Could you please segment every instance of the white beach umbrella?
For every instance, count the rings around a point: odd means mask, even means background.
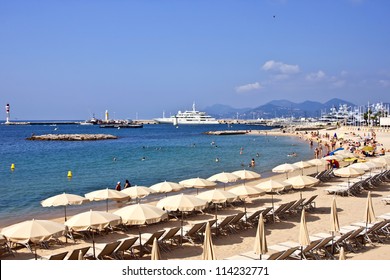
[[[387,168],[390,164],[390,158],[385,157],[381,156],[383,157],[376,158],[370,161],[380,164],[382,165],[380,166]]]
[[[288,173],[292,172],[298,169],[299,168],[292,164],[285,163],[277,166],[272,169],[272,172],[277,173],[285,173],[288,179]]]
[[[121,217],[117,215],[111,213],[100,211],[94,211],[90,210],[73,216],[64,224],[71,230],[78,231],[92,230],[93,254],[95,258],[95,249],[94,230],[102,230],[110,226],[115,226],[121,224]]]
[[[369,162],[361,162],[357,163],[354,163],[350,165],[351,167],[361,169],[365,171],[370,171],[373,167],[371,166],[374,166],[367,163]]]
[[[216,260],[216,258],[214,246],[212,240],[210,224],[208,223],[206,223],[206,227],[204,236],[203,251],[202,256],[202,260]]]
[[[85,197],[92,201],[100,201],[105,200],[106,202],[106,210],[108,213],[108,200],[112,200],[121,201],[127,199],[128,199],[128,195],[119,191],[118,191],[111,189],[105,188],[107,189],[103,189],[95,191],[85,194]]]
[[[292,185],[293,189],[301,189],[306,187],[310,187],[315,185],[319,183],[320,181],[316,178],[309,176],[303,175],[299,175],[290,178],[284,181],[284,182]]]
[[[63,236],[66,232],[66,228],[64,224],[59,223],[47,220],[37,220],[33,219],[33,220],[26,221],[19,223],[6,227],[1,230],[1,234],[9,241],[28,245],[29,242],[38,243],[49,240],[50,238]],[[36,245],[35,247],[35,259],[37,259]]]
[[[161,259],[161,255],[159,246],[157,240],[157,238],[154,238],[152,247],[151,256],[151,260],[159,260]]]
[[[330,163],[323,159],[314,159],[307,161],[307,162],[313,166],[316,166],[316,171],[318,174],[318,167],[321,166],[325,166],[329,164]]]
[[[308,168],[312,166],[310,163],[304,161],[301,161],[293,163],[294,167],[295,166],[302,171],[302,176],[303,174],[303,169]]]
[[[208,178],[207,180],[215,182],[220,182],[224,183],[224,190],[225,188],[225,184],[228,183],[239,181],[240,177],[232,173],[226,172],[222,172],[217,174],[216,174]]]
[[[208,203],[204,200],[192,195],[180,194],[164,198],[159,201],[156,206],[162,209],[169,211],[181,211],[182,214],[181,219],[181,238],[183,235],[183,228],[184,216],[183,212],[186,211],[201,210],[207,207]],[[182,243],[182,240],[179,242]]]
[[[263,215],[264,214],[260,213],[258,225],[256,232],[256,235],[254,247],[255,254],[258,254],[259,256],[260,261],[262,256],[262,255],[267,253],[268,251],[266,239],[264,222]]]
[[[341,168],[334,171],[334,174],[339,177],[352,178],[360,176],[364,174],[364,170],[363,170],[359,168],[355,168],[350,166],[346,166],[348,167]]]
[[[303,209],[301,215],[300,227],[299,232],[299,243],[301,246],[301,257],[303,256],[302,252],[303,250],[303,246],[306,246],[310,244],[310,240],[305,217],[305,209]]]
[[[123,224],[130,225],[137,225],[150,224],[159,222],[168,218],[167,213],[160,208],[152,205],[144,204],[133,204],[135,205],[130,205],[122,208],[112,213],[119,216],[120,216]]]
[[[57,237],[61,236],[65,234],[66,229],[65,225],[60,223],[47,220],[37,220],[33,219],[19,223],[6,227],[1,230],[1,233],[7,240],[15,242],[24,244],[30,242],[37,243],[41,242],[46,241],[53,237]]]
[[[164,209],[170,211],[187,211],[200,210],[204,209],[207,205],[207,201],[204,200],[192,195],[180,194],[172,196],[171,196],[161,199],[156,206],[162,209]]]
[[[43,207],[49,207],[54,206],[52,207],[60,206],[64,206],[65,214],[65,221],[67,220],[66,209],[67,205],[80,205],[84,203],[90,201],[86,198],[78,195],[64,193],[62,194],[56,195],[48,198],[40,202]]]
[[[292,185],[288,183],[278,181],[270,179],[270,180],[265,181],[254,186],[256,188],[258,188],[266,192],[273,192],[278,193],[286,189],[288,189],[292,187]]]
[[[334,160],[341,161],[345,158],[344,157],[337,155],[329,155],[331,156],[326,156],[321,159],[330,160]]]
[[[232,172],[233,174],[237,176],[242,180],[246,181],[248,180],[252,180],[260,178],[261,176],[260,174],[253,171],[247,170],[243,169],[245,170],[240,170]]]
[[[206,188],[215,187],[217,184],[214,182],[210,181],[206,179],[201,178],[197,177],[199,178],[193,178],[181,181],[178,183],[180,184],[187,188],[195,188],[197,189],[202,188]]]
[[[170,182],[164,181],[150,186],[150,189],[158,193],[164,193],[180,191],[180,190],[184,189],[184,186],[174,182]]]
[[[127,195],[131,198],[133,199],[135,198],[138,202],[138,200],[147,196],[150,194],[155,192],[154,190],[148,187],[142,186],[133,186],[122,190],[121,193],[123,193]]]
[[[218,203],[231,202],[237,199],[238,197],[237,195],[228,191],[218,190],[220,189],[216,189],[207,191],[201,193],[196,196],[197,197],[201,199],[205,200],[210,203]]]

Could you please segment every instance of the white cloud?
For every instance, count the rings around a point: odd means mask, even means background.
[[[273,60],[270,60],[266,62],[265,63],[262,67],[263,70],[267,71],[271,71],[280,73],[285,74],[295,74],[300,72],[299,66],[298,65],[294,65],[286,64],[282,62],[278,62]]]
[[[261,89],[262,87],[259,82],[254,82],[256,83],[252,83],[236,87],[235,89],[237,93],[241,93],[250,91],[255,90]]]
[[[346,83],[346,81],[344,80],[336,80],[332,82],[332,87],[337,88],[343,87]]]
[[[306,80],[313,81],[318,81],[323,80],[326,76],[325,72],[324,72],[321,70],[320,70],[317,72],[311,73],[307,75],[306,76]]]
[[[389,87],[390,85],[390,80],[379,80],[379,84],[383,87]]]

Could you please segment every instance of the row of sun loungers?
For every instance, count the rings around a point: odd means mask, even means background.
[[[342,247],[347,251],[354,252],[356,253],[368,243],[373,244],[377,242],[383,243],[385,239],[390,238],[390,213],[388,213],[377,217],[381,220],[371,224],[367,224],[359,222],[340,228],[340,235],[332,235],[328,233],[320,233],[310,236],[311,243],[306,246],[302,246],[298,243],[290,241],[284,242],[274,245],[268,247],[270,254],[260,256],[253,251],[245,252],[225,259],[228,260],[254,260],[258,259],[267,260],[307,259],[323,260],[326,259],[336,259],[335,255],[339,252]]]
[[[338,185],[326,188],[325,191],[329,193],[329,194],[333,194],[345,196],[355,196],[359,194],[364,190],[368,190],[376,187],[385,182],[390,181],[390,171],[386,171],[382,172],[377,172],[370,175],[367,174],[360,177],[360,179],[352,179],[347,182],[339,184]]]

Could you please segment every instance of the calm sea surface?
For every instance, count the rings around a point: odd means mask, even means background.
[[[311,158],[312,154],[307,143],[292,137],[256,136],[241,135],[227,136],[209,136],[201,133],[209,130],[248,129],[262,129],[258,127],[239,125],[229,128],[225,125],[205,126],[181,126],[177,128],[171,125],[146,125],[141,129],[103,129],[96,126],[63,125],[55,126],[34,125],[30,126],[12,126],[0,125],[0,223],[3,224],[10,220],[22,221],[28,218],[40,218],[46,214],[62,213],[63,209],[41,207],[40,201],[51,196],[64,192],[82,195],[92,191],[104,188],[114,188],[117,181],[123,182],[128,178],[133,185],[150,186],[165,180],[176,182],[194,177],[206,178],[222,171],[230,172],[246,168],[253,157],[256,161],[256,166],[253,170],[264,175],[270,172],[274,166],[287,162],[294,162]],[[24,140],[33,134],[63,133],[105,133],[117,135],[120,139],[114,140],[84,142],[30,141]],[[298,152],[298,157],[287,157],[290,152]],[[73,172],[72,180],[67,178],[68,170]],[[10,168],[12,163],[16,165],[13,172]],[[242,146],[243,153],[239,154]]]

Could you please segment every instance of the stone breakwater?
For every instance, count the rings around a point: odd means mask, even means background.
[[[113,135],[105,134],[47,134],[45,135],[33,135],[30,137],[26,138],[26,140],[41,141],[89,141],[104,140],[108,140],[117,139],[118,137]]]

